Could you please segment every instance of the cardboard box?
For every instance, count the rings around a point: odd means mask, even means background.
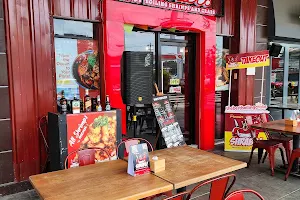
[[[151,157],[150,162],[150,168],[152,172],[157,173],[165,170],[165,159],[162,159],[158,158],[158,160],[153,160]]]

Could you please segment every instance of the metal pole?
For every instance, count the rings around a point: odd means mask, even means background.
[[[230,103],[231,95],[231,89],[232,75],[232,70],[230,70],[230,74],[229,77],[230,75],[229,79],[230,77],[229,82],[229,89],[228,102],[228,106],[230,106],[231,102]]]
[[[261,88],[261,103],[263,103],[263,90],[264,76],[264,65],[262,68],[262,75]]]

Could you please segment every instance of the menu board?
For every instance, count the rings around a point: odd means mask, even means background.
[[[159,97],[154,97],[153,100],[152,104],[155,114],[156,117],[161,130],[163,138],[164,138],[167,148],[175,147],[177,146],[181,146],[185,144],[185,141],[180,127],[178,122],[176,121],[175,114],[173,113],[171,104],[169,100],[168,96],[161,96]]]
[[[147,174],[145,173],[150,173],[150,165],[149,160],[148,147],[146,143],[141,143],[143,144],[138,144],[130,146],[129,149],[128,166],[127,173],[133,176]]]

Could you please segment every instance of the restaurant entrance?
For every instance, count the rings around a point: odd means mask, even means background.
[[[159,90],[168,95],[178,122],[182,131],[186,137],[187,143],[195,143],[195,137],[194,132],[195,121],[189,119],[195,119],[195,92],[191,90],[193,89],[195,84],[195,53],[193,43],[192,41],[195,41],[195,37],[193,34],[189,34],[162,32],[141,31],[136,29],[131,32],[125,32],[125,51],[148,51],[153,52],[154,56],[153,63],[153,83],[157,83]],[[137,105],[141,107],[138,109],[137,136],[152,140],[149,135],[155,135],[156,125],[155,117],[151,105]],[[127,108],[128,126],[128,133],[133,131],[131,120],[131,112],[130,107]],[[153,94],[155,94],[155,90],[153,90]]]

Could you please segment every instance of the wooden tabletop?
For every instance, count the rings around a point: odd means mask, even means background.
[[[180,188],[212,178],[244,168],[248,165],[243,162],[231,159],[208,152],[197,149],[187,146],[182,146],[180,147],[166,149],[155,151],[150,153],[150,159],[154,156],[158,156],[160,158],[164,158],[166,161],[165,171],[160,172],[155,174],[157,176],[173,184],[175,189]]]
[[[292,135],[300,135],[300,123],[299,125],[294,127],[295,126],[286,125],[285,123],[285,119],[281,119],[283,120],[277,120],[264,123],[257,124],[251,125],[251,127],[266,130],[277,132],[279,132]]]
[[[114,200],[127,199],[132,200],[144,198],[150,196],[164,192],[169,191],[173,189],[173,185],[157,177],[152,174],[148,174],[136,177],[133,177],[127,174],[127,162],[120,160],[113,161],[64,170],[36,175],[29,178],[32,184],[42,199],[49,200],[83,200],[81,199],[90,200],[97,200],[101,199],[106,200]]]

